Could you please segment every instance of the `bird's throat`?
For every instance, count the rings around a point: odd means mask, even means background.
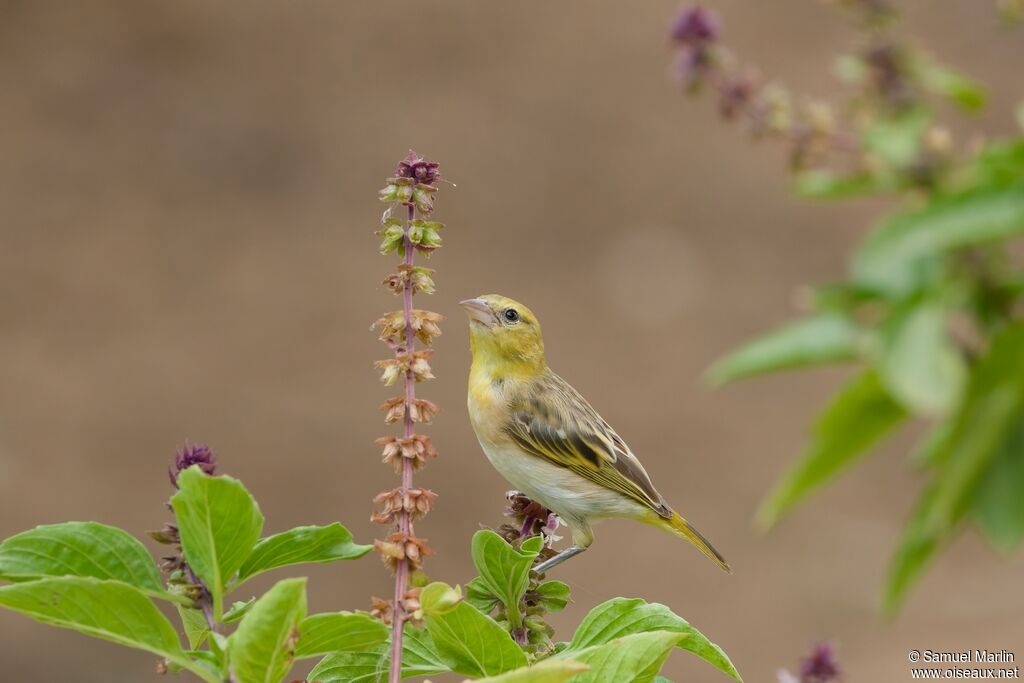
[[[547,369],[542,342],[522,343],[522,339],[510,344],[510,340],[497,335],[482,326],[471,325],[470,334],[470,346],[473,359],[471,373],[481,381],[501,383],[510,380],[522,380],[534,378],[544,373]]]
[[[507,382],[525,381],[538,377],[546,371],[547,367],[543,356],[509,356],[480,353],[474,350],[471,368],[471,377],[476,383],[492,385],[499,388]]]

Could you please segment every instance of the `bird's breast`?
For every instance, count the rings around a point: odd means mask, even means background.
[[[475,368],[470,375],[468,397],[468,408],[471,422],[479,439],[484,442],[499,444],[509,440],[503,429],[509,417],[509,409],[503,393],[502,384],[494,379],[487,373]]]

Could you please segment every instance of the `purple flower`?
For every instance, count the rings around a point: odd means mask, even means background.
[[[676,77],[687,88],[694,90],[700,86],[714,66],[713,44],[718,38],[718,21],[714,14],[698,6],[683,9],[672,24],[670,36],[677,49],[676,64]]]
[[[799,676],[795,676],[787,670],[783,669],[777,672],[777,683],[839,683],[841,675],[836,654],[836,648],[832,643],[822,642],[814,645],[809,656],[802,660],[799,669]]]
[[[699,6],[684,8],[672,24],[671,37],[673,41],[682,45],[698,46],[715,41],[718,35],[718,21],[716,16],[711,12]]]
[[[198,465],[204,474],[213,475],[216,467],[216,458],[207,445],[203,444],[190,445],[186,442],[182,450],[176,453],[174,468],[169,469],[169,476],[173,487],[178,488],[177,480],[181,472],[194,465]]]
[[[558,529],[560,524],[560,520],[555,512],[549,512],[544,525],[540,530],[543,536],[552,536]]]
[[[410,150],[406,158],[399,162],[394,175],[400,178],[412,178],[418,183],[429,185],[433,185],[435,181],[440,180],[439,164],[436,162],[429,161],[412,150]]]
[[[524,494],[518,491],[508,491],[505,498],[509,503],[504,514],[520,523],[521,527],[519,538],[525,538],[536,534],[536,523],[546,524],[549,517],[552,513],[541,504],[532,500]]]
[[[831,643],[823,642],[813,646],[810,656],[802,660],[800,667],[800,683],[832,683],[839,680],[840,674],[835,648]]]

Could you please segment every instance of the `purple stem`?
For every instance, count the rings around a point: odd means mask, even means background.
[[[537,521],[537,518],[527,515],[520,530],[519,535],[520,539],[524,538],[532,534],[532,531],[536,521]]]
[[[210,598],[211,594],[203,581],[199,579],[189,565],[185,561],[184,568],[191,582],[196,585],[200,586],[202,592],[199,600],[196,601],[199,605],[203,612],[211,632],[217,632],[217,627]]]
[[[389,683],[400,683],[401,679],[404,626],[405,616],[403,606],[403,600],[407,589],[410,569],[408,559],[404,557],[398,561],[396,568]],[[405,353],[410,357],[415,347],[412,320],[413,283],[410,277],[405,281],[403,292],[403,309],[405,318]],[[405,381],[405,393],[404,436],[408,438],[414,436],[414,425],[410,408],[415,397],[415,379],[411,370],[406,372]],[[416,214],[414,206],[411,202],[408,206],[408,219],[405,226],[404,243],[404,264],[412,266],[413,262],[413,245],[409,236],[410,224]],[[412,488],[413,478],[413,461],[408,458],[402,458],[402,494]],[[405,538],[413,532],[409,512],[404,509],[399,512],[399,530]],[[415,189],[416,181],[415,176],[412,183]]]

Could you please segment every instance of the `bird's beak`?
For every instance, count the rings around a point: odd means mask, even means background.
[[[465,310],[471,321],[477,322],[489,327],[493,325],[496,320],[495,316],[489,305],[482,299],[469,299],[461,301],[460,304]]]

